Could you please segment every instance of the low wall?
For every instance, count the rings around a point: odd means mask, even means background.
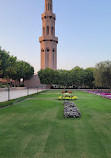
[[[26,89],[26,87],[11,87],[10,90],[22,90]],[[4,91],[9,89],[8,88],[0,88],[0,91]]]

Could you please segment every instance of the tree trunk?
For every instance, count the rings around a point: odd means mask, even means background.
[[[20,85],[20,78],[19,80],[19,87]]]

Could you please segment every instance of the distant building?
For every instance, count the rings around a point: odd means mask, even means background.
[[[50,68],[56,70],[57,68],[57,47],[58,39],[59,38],[55,37],[55,23],[56,17],[54,13],[53,15],[53,7],[52,0],[45,0],[45,13],[42,14],[42,37],[39,38],[39,41],[41,45],[41,69]]]

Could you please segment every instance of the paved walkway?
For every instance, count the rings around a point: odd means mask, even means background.
[[[15,99],[20,97],[25,96],[32,94],[37,93],[37,89],[30,89],[26,90],[28,89],[25,89],[21,90],[11,90],[10,92],[10,96],[9,94],[10,98],[11,99]],[[4,91],[0,91],[0,102],[3,102],[8,100],[8,91],[6,90]],[[38,92],[42,91],[42,89],[38,89]]]

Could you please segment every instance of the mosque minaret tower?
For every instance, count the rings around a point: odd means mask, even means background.
[[[59,38],[55,37],[55,23],[56,17],[54,13],[53,15],[53,4],[52,0],[45,0],[45,13],[42,14],[42,37],[39,38],[39,41],[41,45],[41,69],[50,68],[54,70],[57,70],[57,47],[58,39]]]

